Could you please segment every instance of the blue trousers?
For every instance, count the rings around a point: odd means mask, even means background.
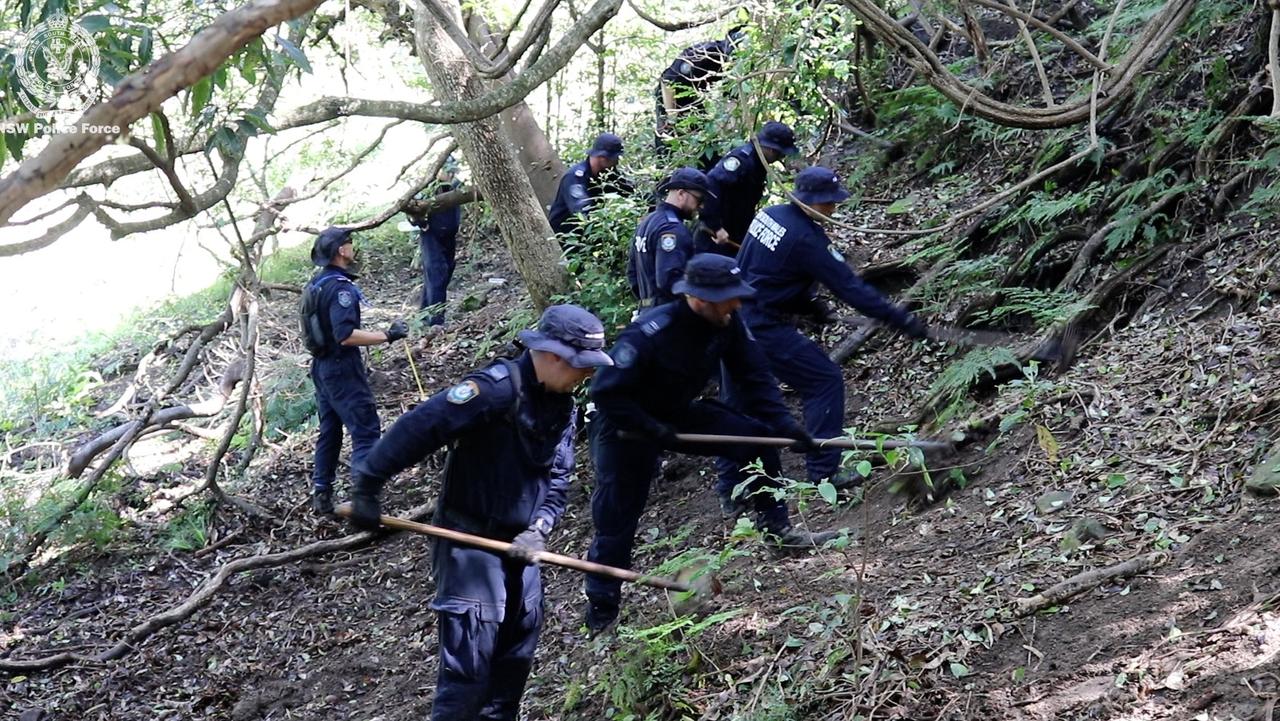
[[[814,438],[825,439],[842,435],[845,398],[844,379],[839,367],[831,360],[818,344],[800,333],[793,324],[782,323],[751,324],[751,330],[768,360],[772,374],[778,379],[794,388],[801,395],[806,429]],[[835,448],[808,453],[806,463],[809,479],[815,482],[826,478],[835,472],[839,466],[841,451]]]
[[[421,308],[446,303],[447,290],[456,266],[456,234],[444,235],[436,235],[426,232],[420,232],[419,239],[424,278]],[[444,320],[443,308],[428,319],[428,325],[441,325]]]
[[[310,372],[315,389],[319,423],[314,455],[313,484],[318,491],[330,489],[336,476],[344,425],[351,436],[352,444],[351,463],[353,467],[364,458],[380,438],[380,424],[373,395],[367,379],[367,374],[359,353],[345,350],[334,356],[313,359]]]
[[[439,634],[439,668],[431,721],[517,721],[520,702],[531,669],[543,617],[542,590],[538,568],[497,554],[437,540],[432,560],[437,583],[437,595],[431,606],[437,611]]]
[[[591,452],[596,471],[596,483],[590,502],[595,533],[586,557],[591,561],[624,568],[631,568],[635,536],[663,448],[651,441],[622,438],[604,413],[591,424]],[[748,478],[742,467],[759,458],[768,477],[761,476],[751,480],[745,489],[756,513],[757,527],[779,529],[788,525],[786,502],[767,491],[776,488],[781,466],[777,450],[744,445],[677,444],[672,450],[688,454],[720,456],[726,459],[729,487]],[[679,432],[743,435],[770,435],[770,426],[715,401],[701,400],[693,403],[676,425]],[[620,606],[621,582],[615,579],[587,574],[585,584],[587,597],[597,607],[616,610]]]

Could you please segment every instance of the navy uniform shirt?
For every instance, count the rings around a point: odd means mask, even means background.
[[[451,444],[437,511],[437,522],[450,528],[509,541],[540,518],[553,526],[564,511],[574,463],[574,408],[571,394],[549,392],[536,379],[531,356],[527,351],[517,361],[499,361],[466,377],[446,391],[439,392],[398,419],[366,457],[360,472],[382,481],[415,464],[440,447]]]
[[[584,160],[570,167],[560,180],[557,193],[549,210],[548,218],[553,230],[558,233],[567,230],[567,222],[572,216],[585,214],[593,198],[599,195],[599,183],[591,171],[589,160]]]
[[[662,201],[655,210],[643,218],[639,225],[629,254],[628,277],[631,289],[643,306],[660,305],[674,300],[678,297],[672,291],[672,285],[683,276],[684,268],[693,251],[693,238],[674,205]]]
[[[822,227],[794,203],[765,207],[752,221],[737,258],[743,280],[757,289],[756,297],[744,300],[743,317],[752,325],[778,321],[791,314],[809,312],[819,284],[825,286],[839,299],[871,317],[901,327],[910,317],[906,311],[896,306],[852,270],[838,250],[834,248]]]
[[[673,425],[681,422],[689,405],[702,394],[709,380],[720,372],[722,361],[735,387],[743,412],[781,428],[793,423],[766,360],[741,318],[735,313],[728,327],[715,326],[693,312],[684,299],[645,311],[622,332],[610,353],[616,365],[599,368],[591,383],[591,397],[601,415],[601,421],[614,429],[645,433],[654,432],[657,423]]]
[[[355,329],[360,328],[361,318],[360,307],[365,298],[354,282],[356,275],[342,268],[332,265],[327,265],[313,276],[309,284],[318,287],[321,294],[318,303],[324,321],[324,330],[331,336],[325,340],[329,350],[323,358],[336,358],[347,355],[359,355],[359,348],[355,346],[344,346],[340,343],[349,337]]]
[[[683,50],[671,64],[661,74],[661,80],[675,86],[675,99],[677,108],[682,109],[701,102],[701,93],[723,77],[724,69],[733,51],[731,43],[725,39],[698,43]]]
[[[757,207],[764,194],[767,180],[767,168],[751,142],[734,149],[720,160],[708,174],[711,193],[707,197],[699,216],[702,224],[712,233],[722,227],[735,243],[742,243]],[[722,247],[732,248],[732,246],[718,246],[704,233],[700,233],[697,252],[718,252],[726,254]]]
[[[462,209],[461,204],[454,207],[430,213],[424,217],[412,215],[409,216],[411,223],[424,233],[437,238],[453,238],[457,233],[461,223]],[[444,194],[460,187],[460,182],[455,180],[451,182],[439,183],[434,191],[436,195]]]

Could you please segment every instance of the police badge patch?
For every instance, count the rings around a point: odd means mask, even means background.
[[[737,171],[741,164],[740,160],[734,156],[730,156],[724,159],[723,164],[726,171],[733,172]]]
[[[617,345],[611,354],[616,366],[620,368],[628,368],[634,363],[636,356],[636,349],[628,343],[623,342]]]
[[[660,246],[663,251],[670,252],[676,248],[676,237],[674,233],[667,233],[660,236]]]
[[[681,74],[686,76],[690,74],[693,68],[691,64],[687,61],[682,61],[680,64],[678,69]]]
[[[836,260],[843,263],[845,260],[843,255],[834,247],[829,247],[829,251],[832,257]]]
[[[575,184],[570,187],[570,195],[575,198],[580,199],[587,197],[587,192],[584,186]]]
[[[353,302],[353,296],[349,291],[343,290],[338,293],[337,299],[340,306],[344,308],[348,308],[352,306]]]
[[[479,393],[478,385],[473,381],[469,380],[458,384],[451,388],[447,393],[447,399],[450,403],[459,405],[464,404],[476,397]]]

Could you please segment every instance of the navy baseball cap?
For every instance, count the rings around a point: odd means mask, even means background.
[[[659,191],[663,192],[677,189],[696,190],[702,192],[704,196],[717,197],[711,190],[709,181],[706,175],[701,171],[691,167],[680,167],[669,178],[659,185]]]
[[[585,309],[575,305],[563,304],[548,307],[542,315],[536,330],[525,330],[518,333],[519,340],[529,349],[555,353],[576,368],[584,368],[613,365],[613,359],[604,351],[605,337],[603,324],[597,317]]]
[[[603,157],[615,159],[624,154],[624,149],[622,139],[616,134],[606,132],[600,134],[595,140],[588,154],[593,157]]]
[[[714,253],[700,253],[692,257],[686,265],[683,278],[672,285],[672,292],[688,295],[710,302],[719,302],[735,298],[748,298],[754,296],[757,291],[742,279],[741,271],[734,258]]]
[[[314,265],[321,266],[328,265],[341,246],[351,241],[352,230],[345,228],[332,226],[320,232],[313,243],[313,247],[311,251],[311,259]]]
[[[786,124],[776,121],[767,121],[757,135],[757,140],[761,146],[772,149],[787,155],[793,155],[798,153],[793,130]]]
[[[840,202],[849,198],[850,194],[843,186],[835,172],[823,166],[812,166],[803,170],[797,175],[792,195],[797,200],[807,205],[822,203]]]

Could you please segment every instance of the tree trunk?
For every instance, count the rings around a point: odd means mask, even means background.
[[[454,136],[474,174],[475,185],[489,202],[504,240],[536,306],[542,308],[549,304],[552,296],[568,288],[568,275],[561,261],[561,252],[537,197],[515,150],[516,145],[506,134],[497,116],[455,126]],[[415,36],[418,52],[438,100],[445,102],[475,98],[485,93],[487,85],[437,21],[423,8],[415,6]]]
[[[521,102],[505,110],[500,114],[503,130],[515,145],[522,168],[529,179],[540,204],[545,208],[551,204],[557,192],[559,179],[565,171],[565,167],[544,131],[532,113],[526,102]],[[494,49],[493,34],[487,22],[474,10],[468,18],[467,31],[485,53],[491,55]],[[508,73],[503,81],[510,81],[514,74]]]

